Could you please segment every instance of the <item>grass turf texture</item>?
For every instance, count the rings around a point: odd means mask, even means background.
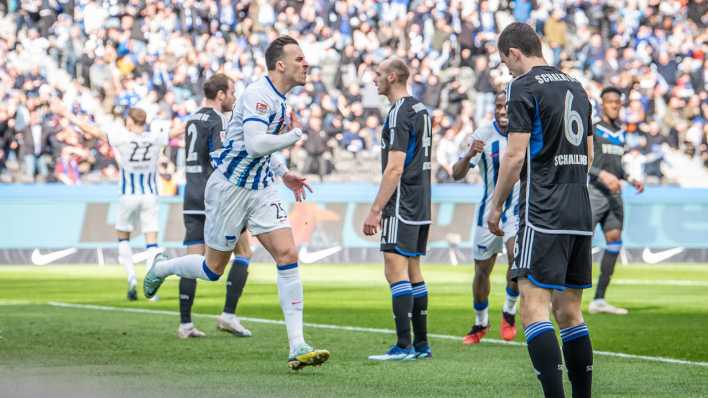
[[[126,281],[121,267],[50,266],[46,267],[0,267],[0,389],[12,396],[54,395],[97,397],[132,396],[313,396],[380,397],[441,396],[516,397],[541,396],[525,347],[484,344],[466,348],[457,340],[431,339],[434,360],[406,363],[375,363],[367,361],[367,355],[382,353],[395,340],[393,335],[311,328],[305,328],[306,339],[315,346],[331,350],[333,358],[323,368],[292,372],[286,368],[287,344],[284,326],[244,322],[254,333],[254,337],[243,340],[215,330],[215,319],[195,315],[194,321],[209,337],[181,342],[174,335],[178,324],[177,279],[172,277],[160,288],[161,301],[129,303],[125,300]],[[703,326],[708,312],[708,266],[619,266],[607,299],[630,310],[630,316],[586,315],[595,350],[708,362],[708,330]],[[305,322],[392,329],[390,294],[380,266],[303,265],[302,270],[305,292]],[[708,396],[708,367],[650,362],[636,359],[595,356],[594,389],[597,396]],[[429,333],[461,336],[471,327],[471,267],[425,265],[424,269],[430,292]],[[250,267],[249,281],[239,305],[239,316],[282,320],[275,284],[275,267],[271,264],[255,264]],[[213,283],[199,281],[194,313],[216,315],[222,311],[225,281]],[[490,306],[491,338],[499,338],[499,318],[504,296],[503,266],[494,271]],[[173,311],[175,315],[112,312],[48,306],[48,301]]]

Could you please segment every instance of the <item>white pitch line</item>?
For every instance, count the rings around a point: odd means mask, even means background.
[[[179,312],[173,311],[104,306],[87,304],[77,304],[49,301],[48,305],[56,307],[104,311],[138,313],[145,314],[178,316]],[[612,357],[635,360],[639,360],[680,365],[708,367],[708,362],[693,361],[662,357],[648,356],[630,354],[595,350],[594,354],[602,356]],[[389,329],[334,325],[330,324],[304,323],[305,326],[313,328],[358,332],[386,334],[395,334],[394,330]],[[240,319],[255,323],[284,325],[284,321],[259,318],[245,317],[239,317]],[[486,338],[482,342],[499,345],[516,346],[525,346],[525,343]],[[438,339],[461,341],[462,337],[450,335],[434,334],[429,333],[428,336]],[[217,318],[217,315],[192,313],[193,316],[212,318]]]

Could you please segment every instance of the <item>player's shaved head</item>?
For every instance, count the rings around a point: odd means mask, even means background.
[[[386,73],[393,73],[396,77],[396,81],[405,85],[410,75],[410,72],[408,67],[402,59],[395,57],[388,60],[384,63],[383,68]]]
[[[293,44],[299,47],[299,43],[293,38],[289,36],[285,35],[286,36],[281,36],[271,42],[268,47],[265,54],[266,64],[268,71],[272,71],[276,69],[276,63],[281,60],[284,54],[284,47]]]
[[[146,123],[147,115],[145,111],[139,108],[133,107],[128,110],[128,116],[136,126],[141,127],[145,125]]]

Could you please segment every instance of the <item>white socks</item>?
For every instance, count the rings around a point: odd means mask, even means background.
[[[218,280],[220,275],[215,273],[207,267],[203,255],[192,254],[160,262],[153,267],[153,272],[158,276],[163,278],[172,275],[193,279],[200,279],[212,281]]]
[[[515,315],[516,311],[516,304],[519,298],[519,292],[513,292],[510,288],[506,288],[506,299],[503,307],[503,311],[511,315]]]
[[[488,306],[483,307],[485,308],[479,310],[475,308],[476,317],[475,324],[475,325],[479,325],[484,326],[488,325]]]
[[[137,285],[137,281],[134,266],[132,259],[132,251],[128,240],[120,240],[118,243],[118,258],[119,262],[124,268],[128,276],[128,281],[130,286],[134,286]]]
[[[278,265],[278,269],[277,284],[281,307],[284,315],[289,342],[291,356],[297,347],[304,343],[303,328],[303,289],[297,262],[292,264]]]

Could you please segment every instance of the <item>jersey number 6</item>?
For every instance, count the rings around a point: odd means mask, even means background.
[[[568,90],[565,97],[564,116],[564,131],[566,139],[575,146],[579,146],[582,140],[584,133],[584,128],[580,114],[576,111],[572,109],[572,106],[574,95]],[[575,132],[572,124],[575,124],[577,130]]]

